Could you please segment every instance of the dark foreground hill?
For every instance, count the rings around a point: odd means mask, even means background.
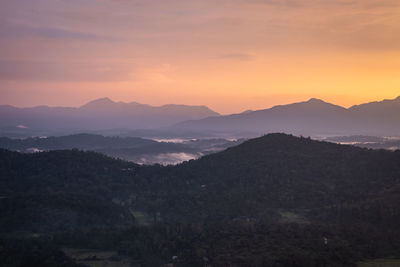
[[[135,219],[128,210],[113,202],[113,189],[120,193],[129,181],[127,171],[137,167],[136,165],[112,159],[97,153],[89,152],[80,152],[76,150],[48,152],[33,154],[23,154],[1,150],[0,155],[1,159],[0,164],[1,173],[0,188],[0,206],[3,215],[0,220],[3,231],[51,232],[72,229],[79,229],[127,226],[133,225]]]
[[[140,166],[126,162],[114,160],[94,153],[75,151],[58,151],[33,154],[24,154],[2,151],[2,176],[0,193],[4,199],[15,195],[65,193],[90,195],[120,202],[130,203],[130,208],[165,222],[214,221],[233,219],[244,216],[271,220],[286,212],[290,212],[302,217],[314,216],[314,210],[360,202],[376,197],[399,184],[400,178],[400,152],[377,151],[323,142],[281,134],[271,134],[266,136],[250,140],[240,145],[221,152],[175,166],[164,167],[156,166]]]
[[[393,256],[400,255],[398,249],[400,214],[399,208],[400,202],[400,151],[372,150],[323,142],[281,134],[270,134],[244,143],[221,152],[175,166],[141,166],[108,158],[97,153],[74,151],[57,151],[34,154],[23,154],[2,150],[0,154],[0,207],[7,216],[0,221],[0,228],[9,232],[18,231],[41,232],[80,231],[77,235],[70,233],[59,240],[60,244],[72,246],[107,246],[112,243],[124,253],[149,266],[157,266],[170,260],[173,255],[178,254],[184,266],[202,266],[209,261],[216,266],[225,266],[231,262],[233,266],[335,266],[348,265],[357,260],[367,257]],[[123,234],[113,234],[104,229],[113,225],[115,230],[135,227]],[[330,239],[329,244],[324,244],[324,237]],[[87,215],[81,220],[72,218],[81,218],[82,213]],[[89,215],[96,219],[91,221]]]

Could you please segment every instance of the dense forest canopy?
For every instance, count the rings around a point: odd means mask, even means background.
[[[381,244],[375,256],[399,256],[396,239],[399,235],[400,213],[398,207],[400,203],[400,151],[374,150],[324,142],[282,134],[271,134],[244,142],[227,150],[174,166],[144,166],[110,158],[99,153],[74,150],[64,150],[29,154],[0,150],[0,208],[3,215],[0,221],[2,234],[19,233],[39,233],[55,237],[62,233],[79,233],[56,244],[73,246],[79,244],[89,246],[94,233],[105,233],[98,236],[105,244],[114,239],[112,247],[121,247],[121,253],[129,254],[144,265],[148,255],[154,255],[155,263],[147,263],[150,267],[168,261],[173,250],[180,251],[183,266],[203,264],[202,257],[206,257],[217,266],[227,265],[232,258],[237,266],[296,266],[284,261],[298,259],[298,266],[337,266],[328,262],[346,265],[363,258],[373,256],[368,254],[372,244]],[[336,249],[326,251],[321,241],[326,234]],[[355,249],[357,242],[364,242],[362,246]],[[327,253],[325,260],[321,259],[321,253]],[[258,246],[267,248],[258,250],[251,246]],[[248,247],[247,255],[241,248]],[[350,229],[359,229],[353,234]],[[131,244],[123,248],[121,244]],[[285,246],[289,252],[282,251]]]

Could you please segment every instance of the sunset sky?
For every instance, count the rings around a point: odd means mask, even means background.
[[[388,98],[394,98],[400,95],[400,0],[0,0],[0,103],[21,106],[47,105],[54,106],[79,106],[93,99],[107,96],[116,101],[133,101],[159,106],[166,103],[205,105],[221,113],[240,112],[247,109],[259,109],[315,97],[344,106]]]

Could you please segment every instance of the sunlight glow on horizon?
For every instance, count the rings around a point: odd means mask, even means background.
[[[222,114],[237,113],[250,109],[262,109],[277,105],[307,100],[312,97],[345,107],[366,102],[392,99],[400,95],[400,2],[393,0],[362,0],[357,1],[337,0],[301,0],[285,1],[241,0],[167,1],[112,0],[86,1],[18,0],[12,1],[0,0],[0,41],[2,45],[0,52],[0,103],[21,106],[47,105],[52,106],[79,106],[91,100],[102,97],[108,97],[115,101],[132,102],[154,105],[172,104],[205,105]]]

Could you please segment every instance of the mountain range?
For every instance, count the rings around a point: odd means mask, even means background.
[[[224,116],[217,116],[178,123],[174,128],[183,131],[204,131],[226,133],[252,132],[258,134],[273,132],[283,132],[309,136],[324,135],[352,135],[356,134],[373,135],[381,135],[396,136],[400,135],[400,96],[392,100],[384,100],[380,102],[373,102],[346,108],[313,98],[307,101],[285,105],[275,106],[268,109],[254,111],[250,111],[243,113]]]
[[[252,137],[271,132],[283,132],[309,136],[356,135],[400,136],[400,97],[390,100],[367,103],[346,108],[313,98],[307,101],[285,105],[281,105],[266,109],[253,111],[249,110],[239,114],[221,115],[205,106],[166,105],[155,107],[134,102],[130,103],[114,102],[107,98],[103,98],[92,101],[78,108],[41,106],[30,108],[18,108],[11,106],[0,106],[0,134],[4,136],[19,136],[65,134],[84,132],[90,132],[119,135],[125,131],[136,136],[179,136],[183,135],[190,136],[196,135],[209,136],[243,136]]]
[[[92,101],[78,108],[68,107],[58,107],[40,106],[28,108],[19,108],[7,105],[0,106],[0,127],[3,132],[33,132],[46,134],[53,133],[72,133],[110,129],[124,128],[127,129],[144,129],[164,127],[183,121],[188,120],[199,119],[211,116],[218,116],[219,114],[204,106],[171,105],[165,105],[157,107],[133,102],[129,103],[119,102],[115,102],[107,98],[101,98]]]

